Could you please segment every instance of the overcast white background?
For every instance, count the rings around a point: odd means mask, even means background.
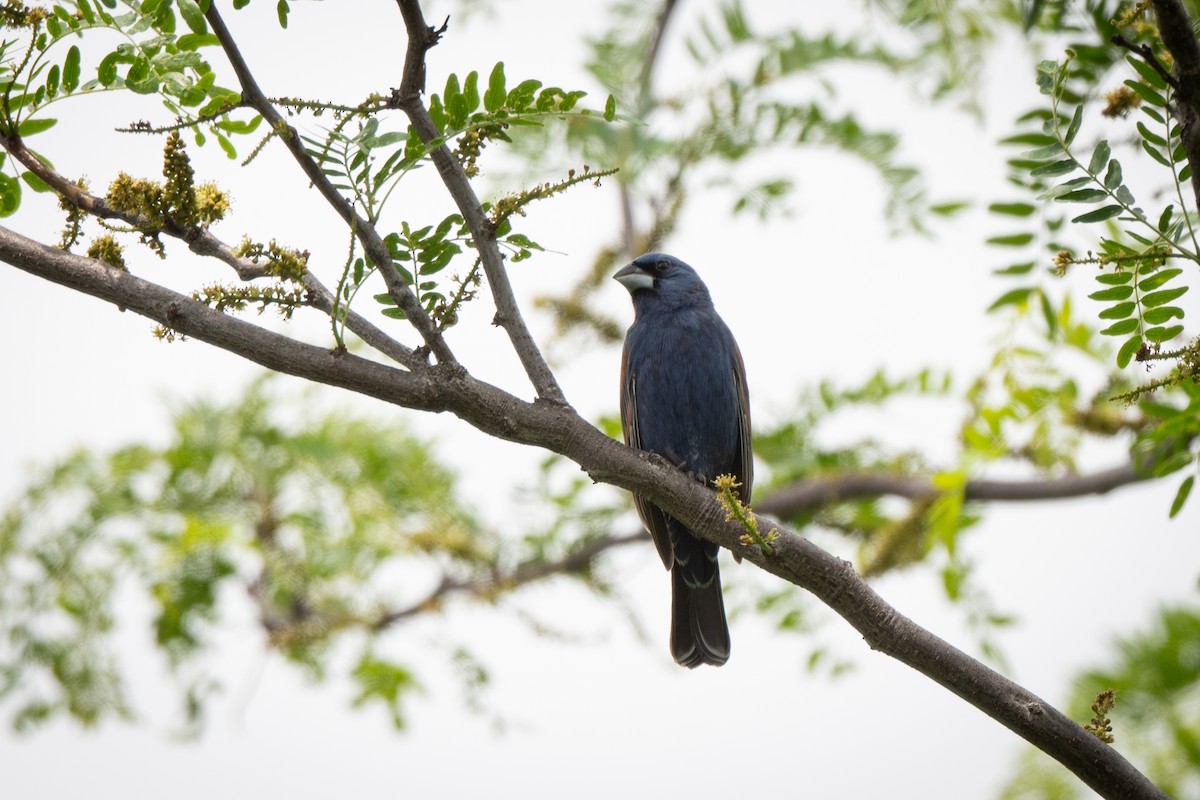
[[[870,651],[853,630],[835,618],[818,635],[857,668],[836,682],[804,671],[809,642],[775,634],[758,618],[735,620],[733,660],[720,670],[681,671],[666,653],[668,580],[649,547],[613,554],[608,566],[644,623],[648,641],[638,638],[616,606],[560,583],[524,591],[514,603],[578,637],[565,643],[539,638],[509,612],[460,607],[395,632],[387,650],[415,663],[426,691],[409,703],[408,730],[395,734],[381,710],[351,711],[345,681],[314,687],[264,647],[251,615],[232,615],[218,638],[218,668],[227,685],[199,742],[172,742],[174,695],[150,644],[146,604],[127,591],[120,640],[138,723],[85,732],[59,721],[24,739],[0,732],[0,794],[7,798],[420,797],[744,796],[989,798],[1008,774],[1022,743],[1000,725],[905,666]],[[795,217],[769,226],[728,218],[728,197],[704,198],[690,210],[666,248],[698,268],[742,346],[759,425],[785,417],[799,391],[825,377],[853,383],[883,365],[895,376],[928,364],[968,376],[982,368],[1002,324],[981,312],[1003,288],[989,273],[1004,257],[980,243],[997,228],[982,212],[936,228],[936,238],[888,237],[876,176],[851,159],[811,150],[780,157],[774,168],[796,179]],[[965,544],[997,606],[1018,616],[1021,624],[999,638],[1016,680],[1055,704],[1063,701],[1072,673],[1108,654],[1111,635],[1145,625],[1156,606],[1195,598],[1197,505],[1167,522],[1173,482],[1065,503],[994,508]],[[233,399],[258,368],[197,342],[159,344],[143,319],[5,267],[0,280],[0,502],[15,497],[30,470],[81,446],[105,448],[134,440],[164,441],[172,406],[197,397]],[[405,39],[395,4],[381,0],[295,2],[289,31],[278,31],[270,2],[227,17],[267,92],[350,102],[398,84]],[[1019,44],[1008,42],[990,63],[981,92],[984,120],[922,108],[899,83],[858,68],[831,73],[846,102],[870,124],[902,131],[905,158],[923,168],[933,196],[986,202],[1004,192],[1002,163],[993,146],[1016,114],[1037,102],[1030,59]],[[556,85],[594,89],[582,69],[581,33],[601,29],[601,4],[530,1],[502,3],[504,17],[457,22],[429,60],[430,90],[438,90],[447,71],[487,70],[503,59],[511,82],[533,75]],[[247,170],[218,176],[229,164],[215,147],[191,152],[200,177],[215,177],[234,194],[234,215],[214,230],[227,241],[274,238],[312,251],[315,266],[331,286],[345,254],[343,232],[279,147],[273,146]],[[460,423],[330,393],[329,400],[389,424],[402,421],[436,441],[439,455],[461,472],[473,507],[504,531],[521,533],[514,493],[543,454],[488,440]],[[569,285],[617,228],[614,183],[532,208],[526,231],[553,252],[511,269],[521,298]],[[162,159],[157,141],[106,137],[103,154],[65,123],[38,140],[62,172],[105,185],[119,169],[154,177]],[[481,303],[452,334],[458,355],[479,375],[528,397],[501,331],[487,325],[492,311]],[[973,645],[957,610],[947,610],[934,577],[914,572],[878,581],[883,596],[919,623],[967,649]],[[565,362],[558,375],[570,400],[588,417],[614,410],[618,352],[594,348]],[[886,440],[950,458],[958,415],[944,406],[934,415],[903,403],[873,423]],[[467,713],[453,677],[439,674],[445,648],[465,642],[492,672],[483,716]],[[748,2],[751,19],[765,30],[787,13],[815,29],[865,24],[855,9]],[[136,270],[182,289],[228,275],[193,266],[170,241],[168,263],[134,262]],[[160,113],[154,104],[125,111],[109,98],[81,102],[83,124],[97,130]],[[679,44],[693,4],[684,3],[659,78],[663,86],[687,86],[692,69]],[[53,241],[61,222],[44,201],[4,222],[27,235]],[[599,299],[631,320],[627,296],[615,283]],[[420,219],[426,196],[402,197],[391,212]],[[1093,452],[1096,468],[1116,463],[1120,450]],[[547,338],[548,320],[530,312],[534,331]],[[320,342],[321,321],[299,323]],[[1104,594],[1093,588],[1097,573],[1110,578]],[[492,176],[495,191],[518,188]]]

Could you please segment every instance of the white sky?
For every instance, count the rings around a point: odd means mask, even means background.
[[[817,635],[857,669],[835,682],[802,669],[811,642],[774,634],[762,620],[742,617],[733,624],[735,657],[721,670],[683,671],[671,663],[665,643],[669,583],[649,548],[616,553],[610,563],[650,637],[639,641],[616,607],[556,583],[522,593],[500,612],[459,607],[395,632],[387,648],[417,666],[427,692],[410,703],[409,730],[395,735],[381,711],[349,711],[346,681],[315,687],[263,647],[252,618],[234,615],[219,636],[219,672],[228,684],[201,742],[181,745],[168,739],[175,698],[148,646],[148,610],[130,593],[120,639],[141,724],[84,733],[61,722],[22,740],[0,733],[0,772],[8,798],[295,797],[601,797],[685,793],[696,798],[745,796],[991,798],[1023,744],[1002,727],[908,668],[869,650],[841,620],[826,621]],[[982,368],[1001,323],[980,313],[1003,288],[989,273],[1004,257],[980,245],[998,227],[982,213],[967,215],[929,239],[887,237],[872,172],[845,158],[810,152],[782,157],[780,168],[799,179],[794,218],[768,227],[728,219],[726,199],[702,200],[690,211],[668,249],[699,268],[742,346],[759,424],[785,416],[797,392],[825,377],[851,383],[885,364],[896,375],[929,364],[967,375]],[[1070,503],[994,508],[966,542],[983,587],[1022,624],[1000,638],[1016,681],[1058,704],[1074,671],[1107,654],[1109,637],[1145,623],[1156,606],[1195,597],[1197,504],[1168,524],[1173,482]],[[0,269],[0,359],[8,390],[0,394],[0,500],[16,495],[30,466],[49,462],[76,446],[109,447],[138,437],[162,441],[172,403],[198,396],[233,398],[257,370],[199,342],[165,345],[151,339],[147,321],[10,269]],[[392,2],[294,3],[290,31],[278,32],[269,2],[228,16],[267,92],[351,101],[398,83],[405,36]],[[869,123],[903,131],[906,157],[925,169],[934,196],[988,201],[1003,193],[1003,170],[992,144],[1037,97],[1026,56],[1013,44],[990,69],[981,98],[989,113],[983,125],[948,112],[922,110],[892,84],[856,70],[838,86]],[[507,18],[458,24],[430,57],[430,89],[437,90],[447,71],[487,70],[504,59],[510,81],[534,75],[566,87],[587,86],[577,34],[601,20],[600,5],[525,0],[503,4]],[[308,248],[325,276],[341,268],[345,237],[279,148],[273,147],[247,170],[219,179],[235,195],[234,215],[215,230],[229,242],[246,232]],[[531,210],[528,233],[554,252],[512,268],[522,298],[569,284],[616,227],[613,184]],[[388,424],[401,419],[437,440],[440,454],[460,470],[479,510],[495,521],[513,515],[511,475],[529,475],[542,454],[486,439],[452,419],[422,417],[369,401],[333,397]],[[155,176],[161,158],[158,142],[115,138],[100,162],[65,122],[38,141],[68,176],[86,171],[97,187],[119,169]],[[889,576],[876,588],[905,614],[961,647],[972,646],[958,610],[947,610],[933,575]],[[489,309],[479,306],[451,341],[475,374],[528,396]],[[568,397],[587,416],[613,410],[618,352],[593,348],[559,372]],[[902,406],[874,424],[891,441],[949,459],[957,415]],[[493,674],[483,702],[508,723],[504,735],[466,711],[453,680],[442,674],[444,650],[466,642]],[[143,260],[134,267],[183,290],[214,278],[171,241],[165,266]],[[159,112],[154,105],[128,110],[105,99],[80,104],[97,131]],[[5,224],[48,241],[57,237],[58,215],[35,204]],[[527,610],[579,638],[565,643],[536,638],[511,610]],[[216,148],[192,152],[198,174],[215,176],[228,164]],[[628,299],[615,283],[601,298],[629,319]],[[661,75],[686,74],[676,39]],[[395,213],[417,213],[428,198],[403,198]],[[1095,466],[1115,464],[1119,451],[1099,450]],[[1096,573],[1112,577],[1104,594],[1092,590]],[[550,327],[531,312],[534,329],[544,335]],[[320,320],[300,328],[319,338]],[[754,569],[726,566],[727,577]],[[819,13],[798,3],[794,15]]]

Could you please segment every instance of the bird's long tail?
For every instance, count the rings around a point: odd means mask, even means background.
[[[697,585],[685,577],[685,571],[678,563],[672,570],[672,617],[670,639],[671,653],[678,664],[693,669],[701,664],[724,665],[730,656],[730,638],[724,608],[719,572],[714,568],[707,583]]]

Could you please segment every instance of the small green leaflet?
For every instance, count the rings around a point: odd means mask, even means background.
[[[1183,480],[1178,489],[1171,506],[1169,514],[1170,518],[1174,518],[1182,509],[1188,498],[1194,484],[1195,476],[1188,476]]]

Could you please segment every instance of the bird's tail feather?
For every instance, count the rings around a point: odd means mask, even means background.
[[[672,570],[672,616],[670,644],[673,657],[680,665],[691,668],[707,663],[716,666],[725,664],[730,654],[730,638],[724,608],[719,572],[714,572],[712,580],[704,585],[688,585],[682,570],[677,567]]]

